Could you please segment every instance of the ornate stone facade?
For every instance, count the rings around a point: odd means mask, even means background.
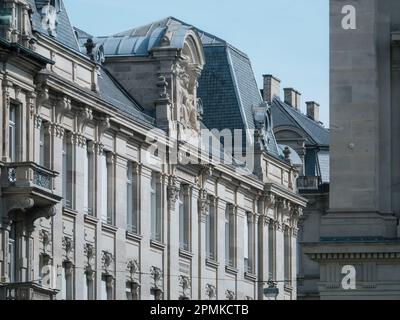
[[[296,288],[284,284],[295,280],[297,222],[306,203],[296,190],[296,169],[261,148],[257,149],[256,175],[234,166],[217,163],[185,164],[162,161],[162,154],[149,154],[149,132],[161,129],[170,140],[161,142],[166,149],[178,144],[179,153],[185,156],[192,147],[190,141],[179,139],[188,130],[193,137],[199,137],[203,107],[197,96],[198,81],[205,63],[203,48],[198,32],[190,26],[179,38],[169,26],[158,46],[152,49],[151,56],[129,59],[105,57],[95,60],[96,44],[89,53],[87,37],[80,48],[74,48],[63,24],[68,22],[62,0],[56,2],[59,7],[50,8],[44,1],[21,1],[7,0],[4,7],[30,5],[36,21],[43,21],[42,25],[32,25],[36,32],[22,48],[24,56],[16,56],[7,43],[13,41],[13,35],[22,34],[9,27],[2,36],[9,42],[0,46],[1,55],[7,58],[0,76],[0,122],[6,126],[0,129],[1,210],[0,231],[0,298],[8,298],[17,283],[26,283],[27,288],[36,294],[28,298],[72,299],[264,299],[263,289],[270,278],[269,265],[273,266],[280,291],[279,299],[296,299]],[[128,94],[116,81],[122,77],[116,70],[118,66],[141,74],[141,79],[132,79]],[[229,231],[230,248],[225,247],[224,240]],[[244,225],[249,225],[248,238],[244,239]],[[230,228],[225,228],[227,216]],[[33,42],[36,52],[30,51]]]

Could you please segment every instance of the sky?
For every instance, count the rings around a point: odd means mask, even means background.
[[[64,0],[67,7],[72,24],[96,36],[113,34],[147,24],[169,16],[175,17],[225,40],[245,53],[250,57],[256,78],[261,89],[263,74],[272,74],[282,80],[282,87],[293,87],[302,93],[302,111],[305,112],[305,101],[315,101],[321,104],[321,120],[327,127],[329,123],[329,8],[328,0],[224,0],[112,0]]]

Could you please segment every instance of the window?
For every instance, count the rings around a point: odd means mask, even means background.
[[[244,258],[245,272],[252,273],[254,272],[254,267],[253,263],[254,259],[254,231],[253,216],[251,212],[248,212],[246,215],[245,220],[246,218],[244,225]]]
[[[8,269],[9,279],[11,283],[16,282],[17,282],[16,273],[16,262],[15,264],[16,258],[16,235],[15,226],[13,223],[9,234],[9,252]]]
[[[84,158],[84,167],[85,165],[84,174],[84,187],[85,191],[84,196],[84,212],[89,215],[94,215],[94,175],[94,166],[95,168],[94,159],[94,151],[92,142],[87,142],[87,148],[86,154]]]
[[[210,203],[209,210],[209,214],[207,215],[206,222],[206,250],[207,258],[211,260],[216,260],[216,241],[215,243],[216,235],[216,218],[214,202],[212,201],[211,197],[209,197]]]
[[[18,135],[18,108],[16,105],[12,104],[10,105],[9,116],[9,154],[10,162],[14,162],[18,161],[19,138]]]
[[[114,170],[113,161],[111,153],[107,152],[103,152],[101,159],[101,176],[102,202],[101,215],[103,222],[112,225],[114,222],[114,206],[113,202],[114,190]]]
[[[230,267],[235,267],[235,218],[233,205],[228,205],[226,209],[225,218],[225,251],[226,265]]]
[[[135,164],[128,162],[127,173],[127,217],[128,231],[137,234],[139,233],[138,227],[139,223],[138,218],[138,193],[137,180],[138,178],[134,168]]]
[[[291,285],[291,261],[292,263],[291,254],[291,243],[290,245],[291,240],[290,233],[290,229],[286,226],[284,233],[284,277],[285,283]]]
[[[272,280],[276,281],[276,256],[275,258],[276,251],[275,247],[276,245],[275,236],[276,238],[275,228],[273,224],[273,221],[269,226],[268,254],[269,270],[269,278]]]
[[[40,135],[39,150],[40,148],[39,154],[39,163],[41,166],[49,168],[50,166],[50,135],[48,129],[48,124],[43,122],[40,128]]]
[[[188,187],[184,185],[181,189],[179,193],[179,234],[180,248],[189,252],[190,246],[189,242],[190,216],[189,191]]]
[[[63,142],[63,170],[62,168],[63,174],[63,195],[64,207],[71,209],[73,209],[73,188],[74,182],[73,180],[74,176],[73,149],[72,144],[68,142],[66,137]]]
[[[65,262],[63,263],[62,276],[62,300],[73,300],[74,298],[74,291],[73,284],[74,286],[73,275],[73,266],[71,262]]]
[[[151,205],[151,239],[157,241],[161,242],[162,240],[161,227],[162,229],[161,213],[161,209],[159,204],[160,202],[160,192],[159,185],[157,182],[157,173],[152,172],[151,181],[150,197]]]
[[[113,277],[109,275],[102,275],[101,286],[101,300],[113,300]]]

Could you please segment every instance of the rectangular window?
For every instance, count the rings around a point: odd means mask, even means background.
[[[250,211],[246,215],[246,219],[244,225],[245,230],[244,235],[244,242],[245,240],[244,249],[244,255],[245,271],[249,273],[253,273],[254,271],[254,252],[255,248],[254,243],[254,230],[253,215]]]
[[[73,148],[71,143],[67,142],[66,138],[64,138],[63,145],[63,152],[62,150],[63,156],[63,191],[64,207],[74,210],[73,203],[74,170],[73,155]]]
[[[9,116],[9,154],[10,162],[17,162],[18,148],[19,141],[18,136],[18,108],[16,105],[12,104],[10,105]]]
[[[269,270],[269,278],[272,280],[276,281],[276,248],[276,235],[275,228],[273,224],[273,221],[269,226],[268,252]]]
[[[226,265],[230,267],[235,267],[235,217],[233,207],[232,205],[228,205],[226,209],[225,218],[225,246],[226,244],[225,251]]]
[[[157,181],[157,173],[153,172],[151,180],[150,199],[151,204],[151,239],[157,241],[161,242],[162,240],[161,228],[162,228],[161,214],[160,201],[160,187]]]
[[[138,189],[137,182],[138,178],[134,168],[134,164],[128,161],[127,174],[127,217],[128,231],[137,234],[139,233],[138,227],[139,223],[138,218],[138,192],[137,187]]]
[[[216,221],[215,207],[211,197],[209,197],[210,204],[209,208],[209,212],[206,219],[206,250],[207,258],[211,260],[216,260],[216,244],[215,240],[216,232],[216,225],[215,221]]]
[[[44,122],[41,126],[40,129],[40,143],[39,141],[40,155],[39,164],[44,167],[50,168],[50,157],[51,155],[50,150],[51,144],[50,135],[48,129],[48,124]]]
[[[114,225],[114,185],[115,181],[114,176],[114,166],[113,155],[109,152],[104,152],[101,156],[100,164],[101,170],[101,206],[101,218],[103,222],[110,225]]]
[[[89,215],[94,216],[94,175],[94,153],[92,141],[87,143],[86,153],[84,159],[84,191],[85,189],[84,196],[84,212]]]
[[[190,205],[189,190],[187,186],[183,186],[179,193],[179,234],[180,248],[189,252],[190,248]]]
[[[285,284],[291,285],[291,254],[290,235],[290,231],[287,227],[284,233],[284,276]]]
[[[16,272],[15,267],[16,269],[16,262],[15,264],[16,258],[16,245],[15,228],[13,223],[11,230],[9,234],[9,251],[8,270],[9,278],[11,283],[12,283],[17,281],[16,276]]]

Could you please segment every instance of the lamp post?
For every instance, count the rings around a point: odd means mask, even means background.
[[[264,295],[270,300],[277,300],[277,298],[279,294],[279,288],[277,288],[277,284],[273,281],[270,278],[267,283],[268,287],[266,288],[264,288]]]

